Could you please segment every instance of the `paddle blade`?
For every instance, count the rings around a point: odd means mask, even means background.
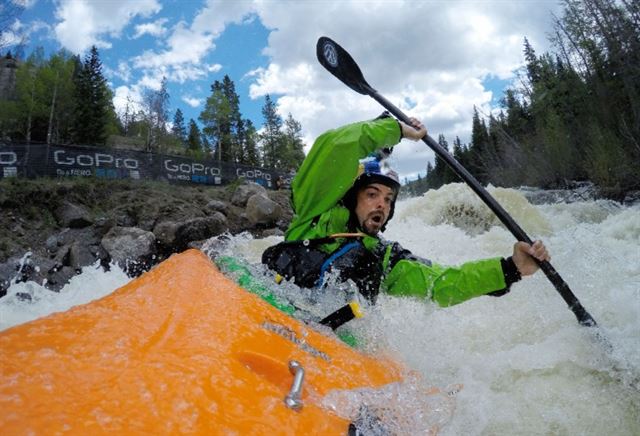
[[[375,91],[365,80],[360,69],[349,53],[338,44],[329,38],[324,36],[319,38],[316,47],[317,57],[319,61],[328,71],[353,90],[364,95],[369,95]]]

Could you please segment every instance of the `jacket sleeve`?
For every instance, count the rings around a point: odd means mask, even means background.
[[[502,266],[501,258],[492,258],[477,261],[467,262],[458,267],[449,267],[427,262],[409,259],[405,259],[398,261],[387,275],[383,283],[383,288],[385,292],[391,295],[429,298],[442,307],[450,306],[461,303],[472,298],[508,288]]]
[[[359,160],[380,148],[393,146],[399,142],[401,133],[398,122],[392,118],[386,118],[351,124],[322,134],[316,141],[298,171],[292,183],[292,201],[294,216],[286,236],[287,240],[298,239],[313,219],[335,206],[343,197],[352,185],[358,174]]]

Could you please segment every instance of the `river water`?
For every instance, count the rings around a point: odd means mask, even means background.
[[[604,200],[532,205],[519,190],[489,189],[496,198],[533,239],[543,239],[551,252],[552,263],[599,325],[598,329],[582,327],[542,272],[513,285],[511,293],[499,298],[481,297],[444,310],[421,300],[382,297],[371,315],[354,323],[355,332],[366,340],[370,353],[383,349],[420,373],[431,386],[463,385],[456,397],[456,409],[441,435],[640,435],[640,205],[626,206]],[[399,201],[394,219],[383,236],[435,262],[452,265],[479,258],[510,255],[514,239],[468,188],[460,184],[451,184],[422,197]],[[106,273],[97,267],[86,268],[59,293],[51,293],[35,283],[12,284],[6,297],[0,299],[0,330],[107,295],[129,280],[116,266]],[[264,247],[281,240],[273,237],[262,241],[243,235],[230,238],[229,243],[234,253],[256,264]]]

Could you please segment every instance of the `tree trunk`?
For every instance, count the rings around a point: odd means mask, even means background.
[[[51,141],[53,121],[54,109],[57,96],[57,92],[59,76],[59,72],[56,72],[56,77],[53,94],[49,117],[46,144],[50,146]]]

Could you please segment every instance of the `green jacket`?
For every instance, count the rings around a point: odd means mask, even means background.
[[[351,124],[322,134],[316,141],[292,182],[292,201],[295,214],[285,236],[286,241],[322,238],[333,234],[348,232],[349,211],[339,203],[357,178],[359,161],[380,148],[393,146],[399,142],[401,133],[398,122],[393,117]],[[443,266],[416,257],[396,244],[377,237],[367,236],[363,242],[367,249],[384,251],[380,267],[383,271],[381,291],[391,295],[430,298],[441,306],[448,306],[460,303],[474,297],[505,289],[507,285],[500,258],[495,258],[465,263],[458,267]],[[340,238],[333,243],[323,245],[322,249],[328,253],[335,251],[345,240]]]

